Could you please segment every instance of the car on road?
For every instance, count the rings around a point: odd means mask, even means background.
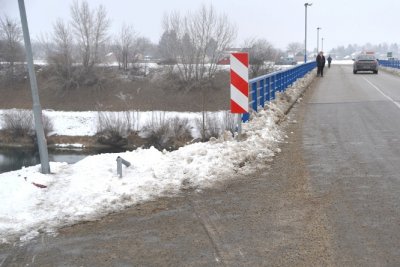
[[[378,73],[378,62],[375,56],[370,54],[360,54],[354,59],[353,68],[353,73],[355,74],[359,71],[371,71],[376,74]]]

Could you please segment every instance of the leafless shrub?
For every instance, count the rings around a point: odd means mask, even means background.
[[[207,141],[212,137],[218,138],[220,135],[222,131],[221,125],[221,121],[218,116],[217,114],[205,113],[205,118],[203,119],[197,119],[196,122],[196,127],[200,133],[202,141]]]
[[[189,120],[187,118],[183,119],[176,117],[169,119],[165,117],[165,113],[152,113],[152,119],[143,127],[142,131],[148,140],[149,145],[152,145],[158,149],[175,149],[180,147],[184,145],[187,141],[191,139]]]
[[[99,143],[114,146],[123,146],[127,144],[127,137],[133,128],[135,121],[134,113],[127,111],[122,113],[112,112],[98,112],[97,134]]]
[[[186,140],[190,138],[191,138],[191,133],[190,128],[189,121],[187,118],[183,118],[175,117],[170,121],[170,128],[173,135],[176,140]]]
[[[165,113],[159,113],[153,112],[152,114],[152,118],[146,123],[142,129],[142,131],[146,138],[148,138],[150,144],[152,144],[158,149],[160,149],[165,148],[169,140],[170,134],[170,130],[169,123],[166,119],[165,117]]]
[[[207,114],[206,120],[207,130],[208,139],[212,137],[218,138],[220,136],[221,130],[221,122],[217,114]]]
[[[3,129],[9,132],[14,136],[17,137],[21,137],[28,136],[30,133],[32,129],[33,121],[33,115],[31,111],[25,110],[12,110],[4,113],[3,118]]]
[[[232,135],[235,133],[237,125],[236,118],[235,114],[233,114],[229,111],[225,111],[223,112],[222,125],[222,129],[225,131],[229,131],[233,134]]]
[[[15,137],[21,137],[34,136],[35,134],[34,119],[32,111],[26,110],[12,110],[4,113],[3,118],[4,116],[3,123],[3,129],[11,134]],[[54,129],[52,121],[46,116],[42,114],[42,120],[44,132],[46,136]]]

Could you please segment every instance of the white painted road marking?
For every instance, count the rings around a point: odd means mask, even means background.
[[[384,92],[371,82],[367,79],[365,77],[361,77],[366,81],[374,88],[379,92],[386,98],[393,103],[400,109],[400,104],[398,103],[390,97],[384,93]]]

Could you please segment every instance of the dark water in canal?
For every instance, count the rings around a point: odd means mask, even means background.
[[[0,173],[21,169],[23,167],[33,166],[39,164],[40,164],[40,160],[39,153],[33,149],[15,148],[0,148]],[[100,150],[61,150],[49,151],[49,162],[65,162],[70,164],[78,161],[90,155],[94,155],[104,153],[113,153],[120,152],[123,150],[107,149],[107,150],[104,149]]]

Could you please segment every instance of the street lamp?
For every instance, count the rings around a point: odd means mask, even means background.
[[[305,44],[304,59],[305,64],[307,61],[307,7],[312,5],[312,3],[306,3],[304,4],[305,8]]]
[[[20,15],[22,29],[26,52],[27,64],[29,75],[30,80],[32,97],[33,101],[33,113],[34,117],[36,134],[38,145],[39,153],[41,164],[41,172],[44,174],[50,174],[50,167],[48,155],[47,143],[44,132],[42,118],[42,111],[39,98],[36,76],[35,70],[34,69],[32,51],[26,13],[24,0],[18,0]]]
[[[324,38],[322,38],[322,49],[321,49],[323,52],[324,48],[323,50],[324,42]]]
[[[323,29],[321,27],[317,27],[317,55],[319,51],[319,30]]]

